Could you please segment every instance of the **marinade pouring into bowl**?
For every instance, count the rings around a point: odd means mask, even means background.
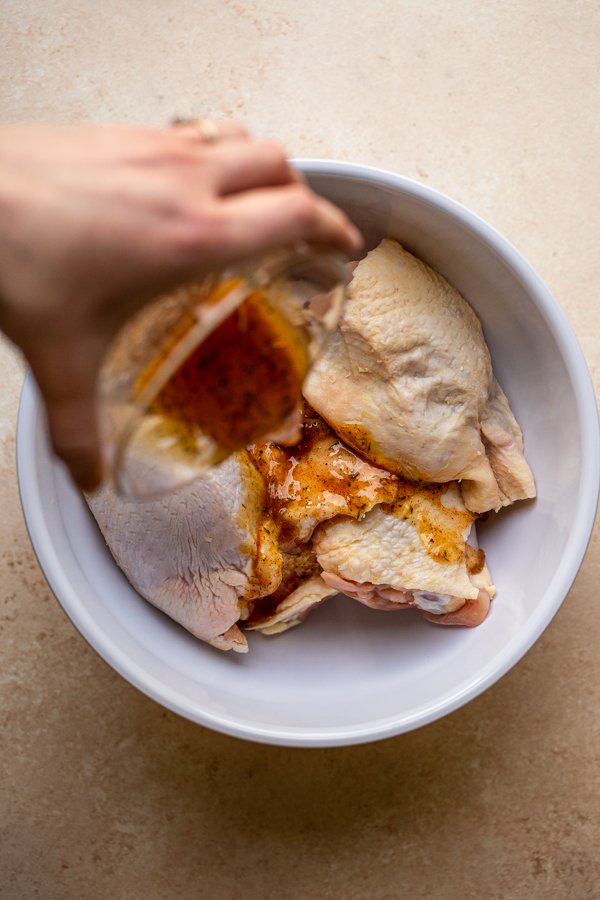
[[[285,443],[299,437],[301,387],[326,338],[337,325],[349,272],[344,260],[335,254],[300,246],[209,277],[157,301],[125,327],[112,348],[101,373],[100,390],[107,467],[118,490],[125,496],[141,498],[156,496],[194,480],[235,452],[255,441],[272,437]]]

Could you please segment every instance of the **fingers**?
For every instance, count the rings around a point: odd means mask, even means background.
[[[222,195],[230,194],[261,187],[280,186],[297,180],[296,174],[288,162],[285,152],[281,146],[274,142],[244,140],[219,143],[210,146],[205,152],[205,158],[214,168],[217,192]]]
[[[206,123],[212,132],[214,128],[215,139],[207,141],[198,127],[188,123],[176,124],[178,134],[183,133],[202,149],[202,166],[197,168],[199,177],[206,177],[206,166],[210,168],[213,179],[213,186],[217,193],[224,195],[257,187],[281,185],[299,179],[298,173],[289,165],[285,151],[282,146],[273,141],[254,140],[240,124],[231,120],[219,120]]]
[[[229,119],[219,119],[215,120],[208,120],[215,136],[213,140],[244,139],[249,139],[249,134],[245,127],[236,121]],[[186,134],[201,143],[207,143],[206,138],[203,134],[201,129],[195,124],[193,119],[179,119],[174,122],[174,126],[178,131]]]
[[[359,231],[337,207],[315,194],[303,184],[296,182],[279,188],[250,190],[222,200],[222,208],[224,216],[223,227],[224,231],[223,244],[231,258],[248,255],[288,244],[298,240],[335,247],[351,258],[361,249],[363,241]]]
[[[197,171],[199,194],[201,199],[208,171],[211,187],[219,199],[219,218],[224,224],[224,234],[220,235],[219,257],[221,262],[279,246],[297,240],[336,247],[349,256],[355,255],[362,247],[362,236],[341,211],[311,191],[301,176],[289,163],[284,149],[275,142],[254,140],[236,123],[225,120],[210,124],[220,134],[218,139],[203,143]],[[221,135],[231,135],[231,139],[221,140]],[[187,130],[192,126],[186,125],[177,126]]]

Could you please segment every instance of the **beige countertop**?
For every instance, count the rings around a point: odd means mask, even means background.
[[[1,745],[0,896],[8,900],[124,900],[178,898],[329,900],[598,898],[600,894],[600,623],[598,609],[600,546],[597,533],[568,600],[541,640],[518,666],[487,693],[449,717],[413,733],[364,747],[306,751],[252,745],[205,730],[160,708],[110,670],[76,632],[52,597],[31,549],[21,514],[14,470],[15,422],[23,368],[11,349],[2,344],[0,415],[0,635]],[[597,383],[600,376],[599,211],[600,4],[595,0],[372,1],[174,0],[170,3],[109,0],[6,0],[0,6],[0,119],[163,122],[175,114],[236,115],[258,134],[283,139],[292,155],[349,159],[388,168],[426,182],[468,205],[508,236],[546,280],[570,318]]]

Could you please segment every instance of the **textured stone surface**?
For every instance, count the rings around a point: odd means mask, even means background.
[[[588,898],[600,897],[600,618],[597,614],[600,552],[597,533],[569,599],[540,642],[506,678],[467,707],[419,732],[361,748],[303,751],[250,745],[209,732],[162,710],[113,673],[79,637],[52,598],[32,553],[21,516],[13,464],[15,420],[22,370],[10,348],[0,346],[0,418],[0,720],[0,895],[7,900],[186,899],[309,900],[430,900]],[[74,0],[5,0],[0,6],[0,118],[162,122],[174,113],[236,114],[258,133],[283,138],[291,154],[345,158],[387,167],[432,184],[470,206],[502,231],[525,254],[554,290],[578,336],[597,382],[599,377],[598,236],[600,225],[598,2],[457,0],[444,5],[429,0],[309,1],[177,0],[171,3]]]

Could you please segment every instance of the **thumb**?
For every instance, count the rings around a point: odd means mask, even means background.
[[[102,459],[97,415],[96,376],[98,369],[98,355],[92,347],[87,354],[75,353],[72,347],[68,345],[29,354],[29,361],[45,402],[50,437],[54,451],[66,464],[74,481],[82,490],[90,491],[98,487],[102,479]]]
[[[84,392],[79,388],[72,396],[61,398],[46,398],[46,405],[49,429],[52,445],[55,452],[64,462],[77,486],[85,491],[93,491],[102,481],[102,466],[96,407],[96,397],[93,389]]]

